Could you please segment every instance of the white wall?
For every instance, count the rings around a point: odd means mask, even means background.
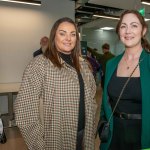
[[[32,55],[35,50],[39,49],[40,46],[39,41],[40,43],[40,38],[45,35],[49,37],[50,30],[53,24],[58,18],[66,16],[71,18],[74,19],[74,15],[75,11],[74,9],[75,5],[73,1],[65,0],[42,0],[42,6],[35,6],[19,4],[4,2],[0,2],[0,83],[21,82],[23,72],[26,66],[32,58]]]

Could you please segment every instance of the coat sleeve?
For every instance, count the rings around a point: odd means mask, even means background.
[[[96,92],[96,84],[91,68],[90,70],[90,66],[88,64],[87,62],[87,69],[85,70],[88,70],[88,78],[89,82],[88,80],[89,84],[89,87],[90,91],[89,89],[91,98],[93,100],[92,103],[93,119],[94,117],[93,122],[94,120],[93,125],[94,129],[93,130],[93,135],[97,134],[96,133],[96,124],[95,120],[96,116],[97,105],[95,96]]]
[[[40,62],[40,58],[36,58],[27,66],[24,72],[24,73],[21,86],[14,105],[16,123],[20,130],[28,147],[29,150],[44,150],[44,134],[43,127],[40,120],[39,107],[39,98],[41,93],[43,81],[44,79],[44,65]]]
[[[107,90],[107,86],[104,80],[104,90],[102,96],[102,101],[100,113],[100,120],[106,120],[106,118],[104,106],[106,99],[108,99]],[[109,71],[111,67],[111,65],[109,61],[106,65],[106,67],[105,80],[106,80],[107,75],[111,73]]]
[[[91,85],[90,83],[91,87],[91,94],[93,101],[93,119],[94,117],[93,128],[94,126],[93,133],[95,136],[96,132],[96,112],[97,108],[96,97],[95,98],[96,94],[96,84],[93,74],[90,74],[90,81]]]

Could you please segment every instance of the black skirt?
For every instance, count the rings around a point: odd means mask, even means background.
[[[141,119],[138,120],[134,119],[131,120],[121,119],[117,117],[114,117],[114,121],[113,134],[112,140],[110,145],[109,150],[140,150],[141,148]]]

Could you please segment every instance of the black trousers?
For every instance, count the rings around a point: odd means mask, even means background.
[[[114,117],[114,124],[113,135],[109,150],[140,150],[141,148],[141,120],[131,120],[121,119],[117,117]]]
[[[84,133],[84,129],[79,131],[78,130],[77,137],[77,141],[76,150],[83,150],[83,139]]]

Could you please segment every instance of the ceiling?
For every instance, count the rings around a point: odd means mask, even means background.
[[[107,15],[111,16],[115,16],[119,17],[122,12],[127,9],[136,9],[138,10],[142,8],[145,8],[145,18],[150,18],[150,6],[141,4],[141,0],[74,0],[76,5],[75,6],[75,19],[78,26],[79,27],[92,28],[96,29],[107,26],[115,27],[118,20],[106,19],[93,16],[94,14]]]

